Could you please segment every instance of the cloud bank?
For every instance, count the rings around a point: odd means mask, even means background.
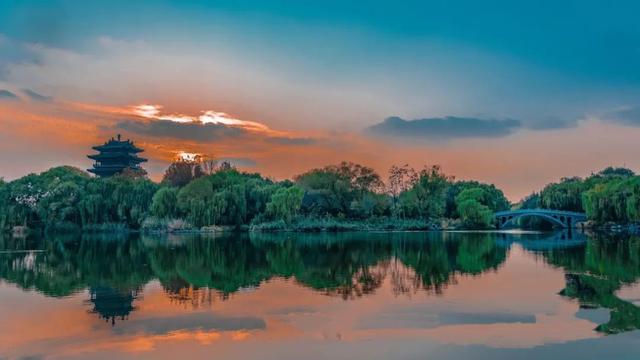
[[[121,130],[140,135],[161,138],[170,138],[202,142],[206,142],[239,137],[247,132],[241,128],[236,128],[220,124],[184,123],[180,123],[168,120],[151,120],[147,121],[125,120],[114,125],[114,130]]]
[[[48,102],[53,100],[54,99],[50,96],[43,95],[29,89],[24,89],[21,91],[31,99],[31,100],[43,102]]]
[[[0,100],[2,99],[17,100],[19,99],[17,95],[7,90],[0,89]]]
[[[640,126],[640,106],[631,106],[609,112],[602,117],[604,121],[608,121],[616,123],[621,125],[632,126]]]
[[[390,117],[381,122],[366,129],[367,133],[377,136],[386,137],[395,137],[436,140],[444,140],[457,138],[488,137],[503,137],[511,134],[522,126],[520,121],[512,119],[486,119],[467,117],[462,117],[446,116],[448,117],[429,118],[410,120],[406,120],[399,117]]]

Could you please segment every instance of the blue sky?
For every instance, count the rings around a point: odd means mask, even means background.
[[[560,131],[568,141],[548,146],[569,155],[575,164],[589,148],[570,137],[585,137],[590,123],[597,122],[612,138],[623,132],[629,137],[622,144],[630,143],[640,123],[640,30],[637,19],[640,3],[633,1],[315,1],[0,1],[0,89],[36,101],[31,92],[49,99],[117,106],[145,103],[162,104],[166,111],[193,114],[210,109],[261,122],[273,128],[307,133],[346,134],[380,141],[395,148],[406,143],[417,159],[421,153],[438,154],[456,171],[467,171],[453,156],[480,143],[500,149],[516,143],[534,145],[542,139],[555,138]],[[593,166],[614,162],[633,162],[621,156],[632,150],[623,147],[600,156]],[[547,171],[535,184],[569,174]],[[224,156],[253,158],[257,155],[228,152]],[[368,160],[364,149],[353,158]],[[478,175],[469,171],[461,176]],[[130,119],[117,119],[120,124]]]

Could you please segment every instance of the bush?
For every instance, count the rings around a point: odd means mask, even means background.
[[[141,228],[142,232],[152,233],[156,233],[175,232],[193,230],[193,226],[186,221],[182,219],[162,219],[154,217],[149,217],[143,221]]]

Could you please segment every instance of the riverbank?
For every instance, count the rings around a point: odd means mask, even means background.
[[[326,232],[362,232],[393,231],[478,231],[495,230],[494,226],[481,228],[464,226],[458,219],[447,219],[435,220],[380,218],[361,220],[343,219],[328,217],[300,217],[288,222],[282,220],[253,223],[236,226],[228,225],[218,225],[198,227],[193,226],[183,219],[165,219],[149,218],[144,221],[140,229],[132,229],[120,223],[91,224],[82,228],[72,224],[48,229],[32,229],[22,226],[15,226],[10,233],[17,238],[34,232],[57,233],[146,233],[150,234],[177,233],[217,233],[240,232],[294,232],[303,233]],[[636,223],[628,224],[618,224],[614,223],[598,224],[588,222],[583,225],[573,229],[577,230],[607,233],[624,233],[640,235],[640,224]],[[539,231],[544,229],[526,229],[528,230]]]

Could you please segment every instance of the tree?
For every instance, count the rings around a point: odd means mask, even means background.
[[[205,175],[205,174],[200,163],[196,161],[181,160],[172,163],[166,170],[161,183],[176,187],[183,187],[193,180]]]
[[[159,218],[174,218],[178,216],[179,210],[178,212],[177,199],[178,189],[173,187],[161,187],[153,196],[151,206],[151,214]]]
[[[304,191],[297,186],[291,186],[286,188],[280,188],[274,193],[266,207],[266,217],[272,220],[283,220],[289,224],[295,216],[297,216],[301,208]]]
[[[388,185],[388,190],[389,194],[393,197],[395,203],[398,197],[401,193],[406,191],[416,184],[415,183],[418,181],[418,173],[412,168],[407,164],[405,164],[402,166],[393,165],[389,170]]]
[[[490,226],[493,216],[492,210],[487,206],[483,204],[486,198],[485,190],[479,187],[465,189],[456,196],[455,201],[460,218],[464,226],[472,228],[486,228]]]
[[[385,186],[379,176],[373,169],[349,162],[343,162],[337,165],[332,165],[317,169],[313,169],[295,177],[296,184],[305,190],[302,207],[304,211],[310,214],[322,215],[329,214],[356,217],[354,204],[362,201],[363,197],[376,193],[380,193]]]
[[[623,223],[635,222],[640,221],[640,176],[627,177],[629,178],[617,177],[605,183],[598,183],[594,187],[583,194],[583,202],[586,213],[588,217],[598,223],[612,222]]]
[[[134,168],[128,167],[119,172],[116,176],[126,177],[131,179],[146,178],[147,174],[147,173],[144,169],[140,168]]]
[[[204,176],[194,180],[179,190],[177,198],[179,210],[185,213],[189,222],[196,226],[221,225],[240,225],[249,223],[258,215],[264,212],[269,198],[276,189],[272,181],[263,178],[258,174],[242,173],[233,168],[228,170],[219,170],[212,175]]]
[[[610,166],[598,172],[598,175],[603,176],[613,176],[628,177],[635,176],[635,172],[631,170],[623,167],[614,167]]]
[[[410,190],[406,191],[400,195],[398,206],[396,210],[397,214],[402,217],[425,218],[436,219],[441,218],[444,214],[446,202],[446,191],[453,178],[448,176],[443,173],[440,166],[435,165],[430,167],[426,167],[420,172],[418,180]]]
[[[456,181],[448,188],[446,198],[446,207],[444,216],[448,218],[457,218],[459,215],[455,199],[458,194],[467,189],[476,188],[482,189],[482,198],[480,202],[494,212],[510,209],[510,204],[502,191],[498,189],[492,184],[487,184],[476,181]]]
[[[583,212],[582,199],[582,193],[587,190],[588,186],[581,178],[563,178],[560,183],[555,183],[547,185],[540,193],[540,198],[539,203],[544,208],[561,210]]]

